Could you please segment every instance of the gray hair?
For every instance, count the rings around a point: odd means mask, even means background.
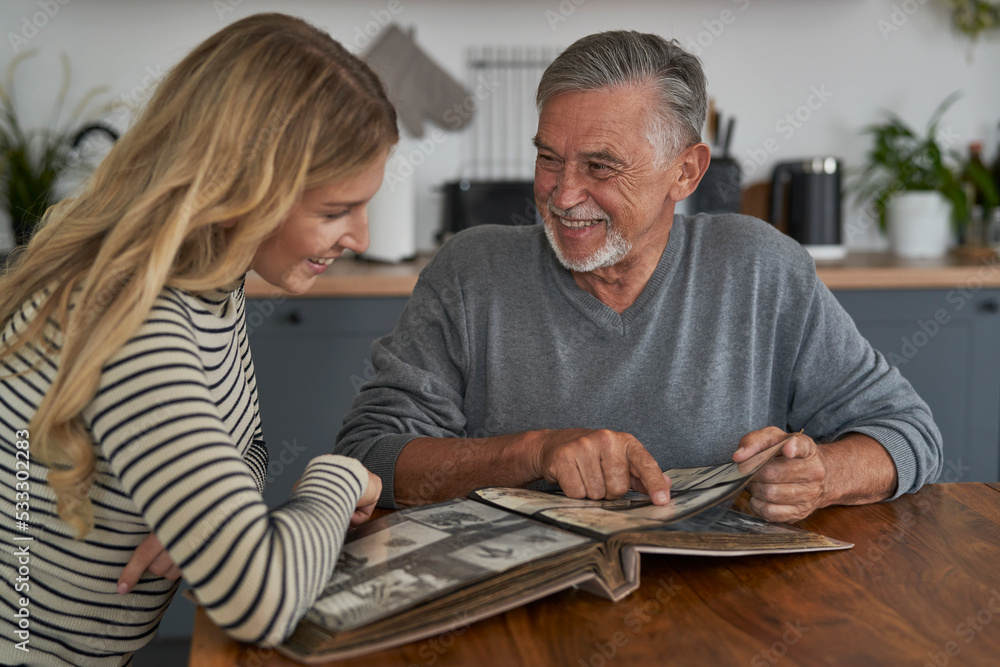
[[[686,51],[674,40],[668,41],[658,35],[627,31],[608,31],[581,38],[566,49],[550,64],[541,77],[536,96],[536,104],[539,112],[546,102],[558,94],[627,86],[655,85],[660,103],[646,130],[646,137],[658,151],[661,163],[678,154],[685,148],[700,141],[707,110],[706,78],[700,60]]]

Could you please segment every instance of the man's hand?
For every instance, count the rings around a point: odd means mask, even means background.
[[[800,433],[791,435],[775,427],[769,427],[744,435],[733,457],[734,462],[742,462],[754,454],[785,441],[778,455],[760,469],[748,486],[750,494],[749,507],[752,512],[769,521],[780,522],[793,522],[803,519],[817,509],[830,504],[828,464],[823,451],[810,437]]]
[[[359,525],[365,523],[371,517],[381,493],[382,485],[381,479],[370,471],[366,470],[369,476],[368,483],[365,493],[359,499],[350,521],[350,525]]]
[[[559,486],[571,498],[611,499],[621,497],[631,488],[649,495],[655,504],[669,503],[670,482],[652,456],[633,435],[613,431],[575,428],[555,430],[537,430],[480,438],[414,438],[401,450],[396,462],[393,493],[396,503],[404,507],[431,503],[462,496],[479,487],[494,486],[521,488],[543,479]]]
[[[650,496],[655,505],[669,502],[670,482],[652,456],[635,437],[629,434],[607,430],[564,429],[538,432],[539,442],[535,456],[536,472],[547,481],[559,485],[567,496],[573,498],[607,499],[619,498],[631,488]]]
[[[897,487],[897,475],[894,462],[884,447],[871,437],[858,433],[848,433],[837,441],[818,445],[809,437],[802,434],[789,434],[775,427],[768,427],[748,434],[741,439],[739,447],[732,457],[734,461],[741,462],[758,452],[785,441],[779,454],[762,468],[747,487],[750,493],[749,510],[767,520],[779,522],[792,522],[801,520],[817,509],[831,505],[857,505],[878,502],[891,496]]]
[[[146,571],[169,580],[175,580],[181,577],[181,572],[155,534],[151,533],[136,549],[123,571],[118,581],[117,588],[118,593],[125,594],[131,591]]]

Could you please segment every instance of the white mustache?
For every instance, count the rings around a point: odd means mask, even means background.
[[[580,220],[602,220],[606,222],[610,220],[608,214],[598,207],[586,204],[580,204],[565,210],[556,207],[551,198],[547,201],[546,205],[549,212],[559,217]]]

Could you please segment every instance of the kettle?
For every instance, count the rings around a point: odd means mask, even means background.
[[[841,179],[842,171],[839,160],[832,157],[815,157],[810,159],[777,164],[773,170],[770,215],[770,222],[780,228],[783,222],[788,235],[803,245],[815,259],[838,259],[846,256],[846,249],[842,242],[841,221]]]

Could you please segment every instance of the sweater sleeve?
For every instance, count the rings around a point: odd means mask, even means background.
[[[259,492],[263,494],[265,488],[267,467],[269,458],[265,442],[260,439],[254,439],[245,453],[244,452],[243,458],[249,468]]]
[[[235,294],[236,307],[240,315],[236,329],[236,340],[239,352],[240,360],[252,396],[253,418],[252,422],[254,430],[249,447],[244,453],[243,457],[250,469],[259,490],[263,495],[266,484],[266,476],[269,459],[261,424],[256,387],[256,377],[247,332],[245,314],[246,303],[244,287],[242,283]]]
[[[393,494],[395,463],[400,452],[407,443],[417,437],[465,437],[467,421],[463,411],[467,364],[469,357],[466,314],[458,281],[454,277],[448,257],[450,248],[446,245],[423,272],[393,332],[373,343],[370,353],[376,377],[361,388],[344,420],[335,448],[337,453],[356,458],[384,481],[379,506],[397,508]]]
[[[934,481],[940,473],[943,459],[942,438],[928,407],[898,370],[890,365],[881,353],[873,349],[829,290],[815,277],[811,300],[801,333],[801,343],[794,368],[789,400],[789,425],[792,430],[804,429],[806,433],[832,441],[852,432],[868,435],[884,446],[896,466],[898,483],[894,498]]]
[[[332,574],[353,509],[367,485],[367,474],[356,460],[326,454],[311,461],[290,500],[272,511],[264,503],[248,462],[241,458],[212,398],[193,330],[180,322],[161,321],[134,337],[104,369],[99,390],[83,416],[111,469],[165,547],[213,621],[238,640],[272,645],[283,640],[312,604]]]

